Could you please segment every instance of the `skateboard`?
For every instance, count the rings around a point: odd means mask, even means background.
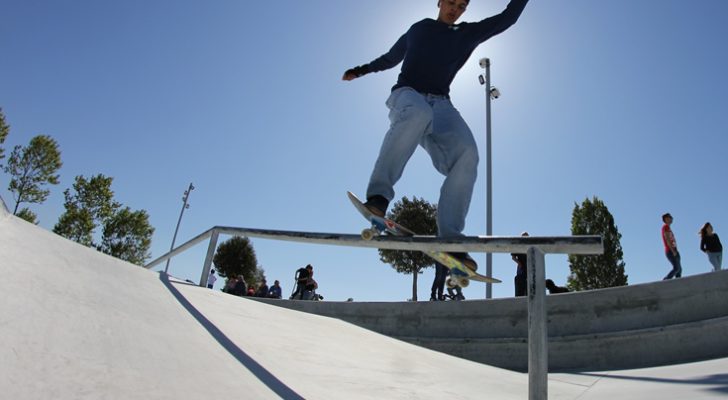
[[[367,221],[371,223],[371,227],[365,229],[360,233],[363,240],[371,240],[375,237],[385,234],[396,236],[416,236],[414,232],[392,220],[375,215],[370,211],[364,205],[353,193],[347,192],[349,199],[355,207],[364,217]],[[426,255],[447,267],[450,271],[450,276],[446,282],[447,285],[450,289],[456,286],[465,287],[469,286],[469,281],[473,280],[488,283],[501,283],[498,279],[479,274],[463,265],[460,261],[446,252],[438,251],[423,251]]]

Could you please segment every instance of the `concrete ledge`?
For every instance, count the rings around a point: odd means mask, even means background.
[[[728,354],[728,317],[658,328],[602,334],[549,337],[549,370],[553,372],[595,370],[631,369],[706,360],[716,358],[716,354]],[[447,339],[438,339],[398,337],[398,339],[434,350],[485,364],[523,372],[527,371],[528,347],[527,338]],[[665,348],[675,349],[672,351],[664,351]]]
[[[586,368],[612,369],[662,365],[693,360],[728,356],[726,335],[695,335],[695,329],[709,329],[725,333],[728,325],[724,320],[728,315],[728,271],[720,271],[673,280],[591,291],[547,296],[548,326],[550,341],[550,369],[571,370]],[[377,332],[469,359],[521,371],[527,368],[527,298],[508,298],[503,299],[454,302],[414,302],[378,303],[312,302],[260,299],[264,302],[287,308],[338,318]]]

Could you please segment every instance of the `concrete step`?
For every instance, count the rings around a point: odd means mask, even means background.
[[[728,316],[706,320],[660,327],[605,333],[549,337],[549,371],[559,371],[612,370],[648,367],[705,360],[728,356]],[[528,363],[528,346],[526,337],[482,338],[457,338],[395,337],[398,339],[430,349],[482,363],[521,372],[527,371]]]

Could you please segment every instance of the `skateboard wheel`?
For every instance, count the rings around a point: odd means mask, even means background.
[[[363,239],[368,241],[373,239],[376,234],[377,233],[373,231],[373,229],[368,228],[370,229],[364,229],[361,233],[362,240]]]
[[[466,278],[461,278],[459,281],[460,284],[458,285],[462,288],[465,288],[469,286],[470,280]]]

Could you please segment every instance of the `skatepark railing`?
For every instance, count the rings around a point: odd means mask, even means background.
[[[0,197],[0,214],[9,214],[10,212],[1,196]]]
[[[520,236],[509,237],[501,236],[470,236],[446,239],[429,236],[400,237],[386,236],[375,237],[371,240],[364,240],[359,234],[347,234],[304,232],[215,226],[151,262],[143,267],[150,269],[209,238],[209,242],[199,285],[205,287],[220,234],[305,243],[398,250],[499,253],[526,253],[528,257],[528,320],[529,354],[528,359],[529,381],[529,399],[547,399],[548,353],[548,341],[545,284],[545,254],[599,255],[603,253],[603,245],[601,236],[551,236],[547,237],[531,236],[526,237]]]

